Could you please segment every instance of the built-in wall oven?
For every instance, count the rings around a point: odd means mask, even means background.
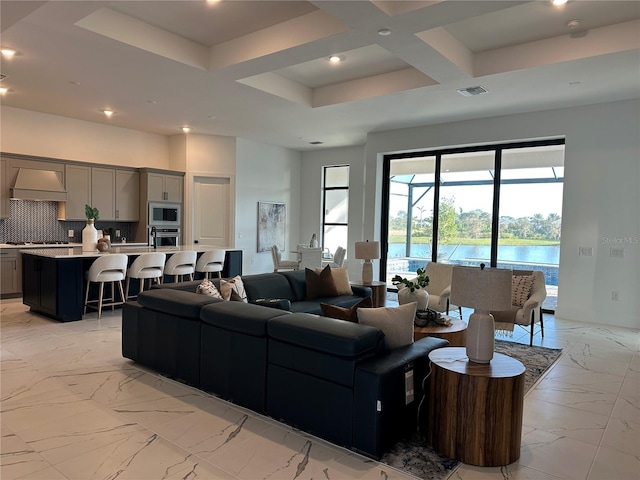
[[[161,227],[151,226],[149,229],[149,239],[148,243],[151,247],[154,245],[158,247],[163,246],[176,246],[180,245],[180,229],[176,227]]]
[[[173,227],[180,228],[181,218],[181,204],[169,203],[149,202],[149,226]]]

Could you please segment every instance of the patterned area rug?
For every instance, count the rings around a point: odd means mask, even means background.
[[[392,450],[386,453],[380,461],[397,469],[426,480],[439,480],[447,477],[453,469],[458,466],[460,462],[441,455],[434,451],[426,442],[421,433],[418,432],[410,438],[395,445]],[[544,347],[530,346],[502,340],[495,340],[495,351],[515,358],[523,363],[526,368],[524,389],[526,393],[546,370],[560,357],[562,350]]]

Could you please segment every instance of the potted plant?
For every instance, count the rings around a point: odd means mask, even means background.
[[[409,279],[396,275],[392,278],[392,283],[398,287],[398,301],[400,305],[416,301],[418,310],[426,310],[428,303],[428,293],[425,288],[429,285],[429,279],[424,268],[418,268],[416,272],[417,278]]]
[[[98,239],[98,232],[95,226],[95,222],[99,217],[99,212],[97,208],[94,208],[89,205],[85,204],[85,215],[87,218],[87,224],[82,233],[82,250],[86,252],[95,252],[97,247]]]

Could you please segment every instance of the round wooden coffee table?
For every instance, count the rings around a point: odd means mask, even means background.
[[[427,336],[430,336],[445,339],[449,341],[451,346],[466,346],[466,336],[467,322],[451,317],[445,317],[450,319],[453,323],[449,326],[441,326],[430,322],[427,326],[421,327],[414,326],[414,340],[418,340]]]
[[[515,462],[520,456],[522,425],[525,367],[517,360],[496,352],[490,363],[484,364],[469,362],[465,348],[447,347],[434,350],[428,355],[433,369],[430,378],[427,437],[428,441],[437,452],[471,465],[482,466],[502,466]]]

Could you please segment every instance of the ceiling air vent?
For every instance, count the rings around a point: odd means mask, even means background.
[[[324,143],[321,141],[312,141],[310,142],[309,143],[309,144],[314,145],[320,145]]]
[[[466,88],[458,89],[457,88],[457,92],[464,96],[474,96],[484,94],[489,92],[483,87],[481,86],[474,86]]]

